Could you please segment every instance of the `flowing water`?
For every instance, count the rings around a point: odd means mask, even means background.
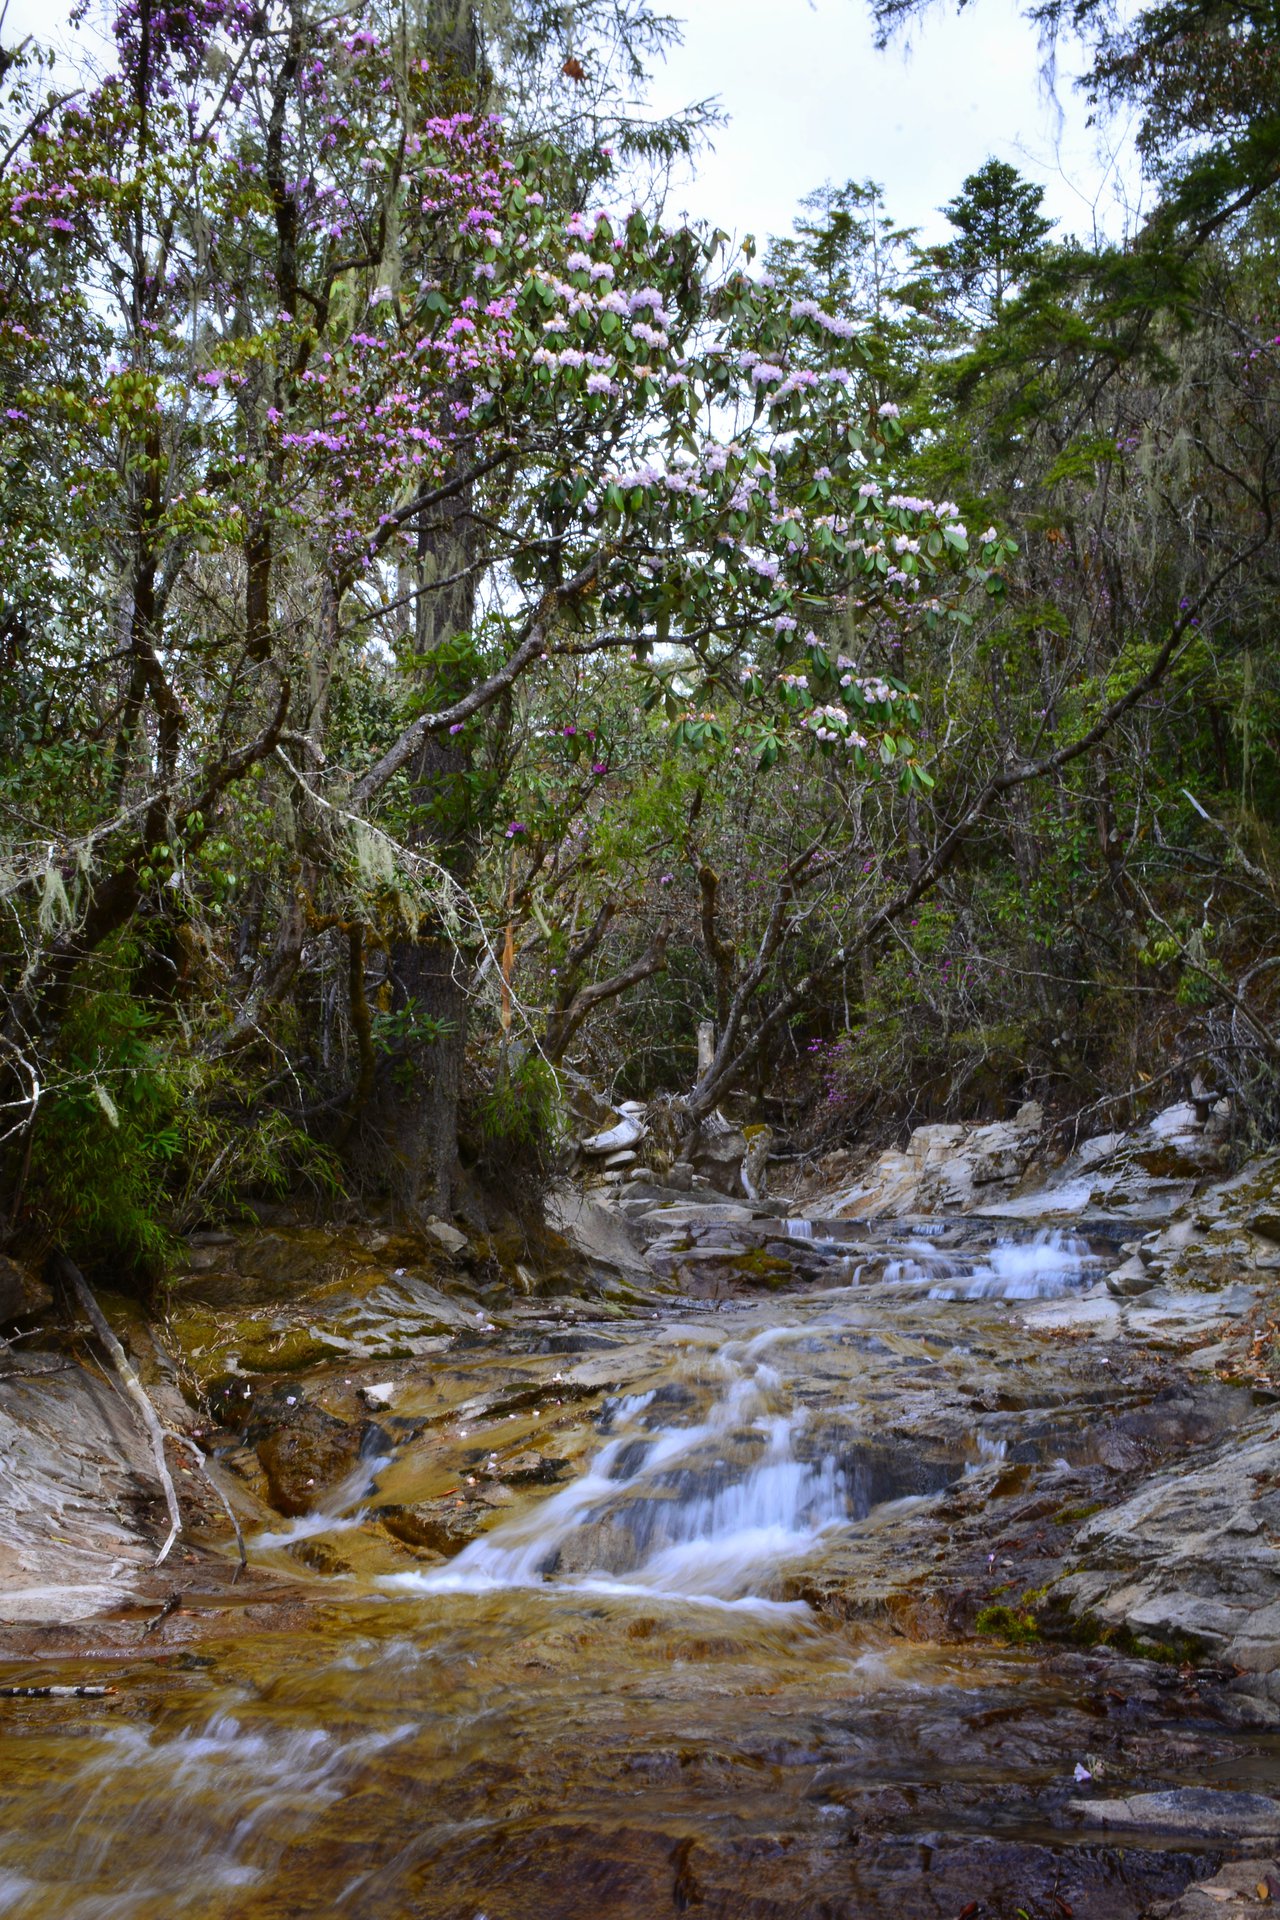
[[[690,1911],[705,1920],[948,1920],[977,1898],[984,1914],[1125,1920],[1208,1864],[1155,1843],[1111,1850],[1072,1823],[1073,1765],[1105,1739],[1106,1690],[1084,1655],[1056,1661],[989,1642],[941,1643],[866,1605],[872,1581],[899,1578],[904,1554],[923,1605],[949,1548],[945,1502],[996,1493],[1015,1455],[1054,1476],[1089,1458],[1099,1395],[1016,1326],[1010,1303],[1084,1287],[1102,1269],[1084,1239],[1034,1234],[964,1253],[922,1233],[888,1247],[846,1246],[848,1285],[570,1330],[536,1321],[400,1375],[390,1438],[302,1518],[261,1528],[250,1544],[255,1560],[306,1579],[310,1605],[284,1629],[245,1608],[236,1630],[175,1656],[149,1640],[113,1662],[114,1699],[10,1703],[0,1722],[0,1915],[12,1920],[260,1920],[338,1914],[392,1920],[646,1920]],[[1157,1703],[1128,1749],[1132,1777],[1148,1783],[1256,1779],[1270,1758]],[[469,1512],[487,1487],[497,1504],[460,1550],[408,1549],[384,1525],[405,1512]],[[559,1484],[509,1489],[530,1450]],[[845,1583],[842,1615],[808,1604],[823,1579]],[[100,1662],[62,1667],[57,1679],[102,1679]]]

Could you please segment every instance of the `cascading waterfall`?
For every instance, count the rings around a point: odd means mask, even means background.
[[[388,1576],[385,1584],[416,1593],[474,1592],[549,1585],[565,1589],[644,1594],[733,1605],[766,1605],[780,1564],[802,1557],[831,1529],[863,1516],[837,1457],[799,1447],[806,1421],[805,1408],[785,1401],[781,1378],[763,1356],[776,1343],[804,1339],[804,1329],[764,1329],[743,1346],[730,1341],[710,1361],[713,1391],[705,1410],[695,1418],[688,1407],[707,1394],[705,1380],[692,1385],[673,1419],[669,1400],[652,1393],[623,1399],[611,1411],[608,1439],[583,1475],[534,1509],[471,1543],[442,1569]],[[884,1270],[884,1281],[936,1301],[1054,1297],[1092,1280],[1099,1266],[1085,1241],[1061,1232],[1042,1232],[1030,1239],[1001,1241],[976,1258],[914,1238]],[[813,1237],[812,1223],[792,1220],[787,1231],[801,1241]]]
[[[1100,1740],[1093,1665],[1075,1707],[1057,1664],[1041,1686],[1027,1657],[994,1644],[936,1646],[779,1597],[786,1591],[868,1597],[863,1567],[929,1603],[955,1542],[952,1487],[963,1511],[991,1505],[984,1594],[1023,1579],[998,1501],[1060,1471],[1058,1435],[1098,1416],[1097,1382],[1079,1382],[1079,1354],[1038,1340],[1008,1303],[1068,1292],[1106,1267],[1081,1237],[960,1219],[824,1238],[852,1224],[828,1221],[795,1236],[797,1273],[836,1278],[814,1246],[855,1246],[865,1283],[703,1304],[677,1300],[659,1327],[640,1317],[578,1341],[554,1320],[512,1332],[509,1349],[461,1344],[437,1374],[422,1370],[390,1475],[385,1434],[370,1430],[368,1455],[341,1484],[315,1489],[316,1510],[250,1542],[269,1559],[313,1533],[349,1533],[322,1557],[324,1606],[303,1621],[260,1590],[206,1654],[156,1661],[162,1640],[123,1644],[114,1699],[13,1701],[0,1716],[0,1915],[5,1920],[313,1920],[546,1914],[560,1920],[649,1920],[686,1887],[706,1889],[692,1904],[806,1920],[818,1903],[882,1917],[958,1910],[992,1884],[990,1832],[1018,1838],[1019,1897],[1049,1900],[1061,1862],[1035,1867],[1077,1761]],[[504,1478],[528,1486],[527,1449],[574,1459],[574,1479],[519,1506],[447,1563],[406,1562],[402,1545],[379,1542],[378,1515],[476,1488],[467,1521],[485,1525]],[[882,1847],[848,1845],[892,1803],[904,1811]],[[1005,1368],[1044,1368],[1027,1408]],[[956,1863],[945,1880],[919,1873],[921,1847]],[[557,1390],[570,1366],[598,1416]],[[1192,1766],[1177,1752],[1168,1765],[1174,1783]],[[1055,1509],[1074,1492],[1050,1479]]]
[[[388,1583],[416,1592],[476,1591],[544,1583],[618,1593],[649,1593],[729,1604],[761,1604],[778,1563],[804,1554],[825,1532],[851,1517],[846,1475],[833,1457],[805,1460],[795,1450],[806,1419],[803,1407],[774,1412],[769,1404],[780,1376],[749,1350],[737,1360],[724,1351],[712,1363],[726,1379],[703,1416],[689,1424],[662,1424],[663,1406],[652,1393],[625,1399],[612,1411],[611,1436],[584,1475],[533,1511],[474,1542],[440,1571],[392,1576]]]
[[[1043,1230],[1028,1240],[998,1242],[985,1257],[977,1260],[930,1246],[919,1239],[907,1243],[905,1257],[886,1262],[883,1281],[924,1292],[930,1300],[947,1301],[974,1301],[984,1299],[1022,1300],[1060,1297],[1095,1281],[1103,1269],[1103,1263],[1093,1255],[1088,1241],[1059,1230]]]

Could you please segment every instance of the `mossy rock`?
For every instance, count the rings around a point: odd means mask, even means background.
[[[749,1283],[772,1290],[778,1290],[792,1283],[795,1278],[795,1270],[791,1262],[756,1248],[735,1258],[733,1265],[735,1274]]]
[[[339,1344],[328,1340],[313,1328],[297,1326],[280,1331],[260,1330],[257,1338],[241,1346],[238,1356],[242,1367],[249,1372],[293,1373],[319,1366],[342,1356],[345,1349]]]
[[[1026,1645],[1036,1643],[1040,1637],[1040,1630],[1036,1620],[1029,1611],[1001,1604],[984,1607],[976,1617],[975,1628],[978,1633],[999,1639],[1009,1646]]]

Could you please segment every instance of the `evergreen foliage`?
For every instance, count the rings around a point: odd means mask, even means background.
[[[1228,136],[1206,135],[1186,40],[1162,67],[1153,14],[1098,44],[1097,86],[1132,87],[1186,148],[1154,170],[1163,209],[1135,246],[1106,254],[1051,231],[1037,188],[994,159],[956,187],[949,243],[922,250],[871,181],[818,188],[762,262],[655,213],[659,163],[699,137],[703,113],[665,128],[631,109],[667,24],[622,1],[331,15],[210,0],[181,14],[126,0],[116,73],[72,102],[53,98],[33,50],[7,54],[0,82],[0,504],[10,536],[0,547],[0,1169],[9,1237],[156,1278],[177,1233],[284,1191],[445,1213],[476,1178],[540,1192],[561,1147],[559,1071],[584,1071],[618,1095],[677,1095],[687,1125],[735,1095],[812,1141],[887,1132],[907,1118],[1001,1110],[1030,1094],[1104,1114],[1196,1073],[1260,1136],[1280,1125],[1277,792],[1277,205],[1240,107]],[[1213,165],[1233,172],[1234,210],[1193,219]],[[1195,32],[1258,42],[1267,26],[1213,19]],[[715,1020],[715,1060],[698,1075],[695,1031]]]

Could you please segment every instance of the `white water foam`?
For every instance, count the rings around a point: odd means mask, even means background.
[[[270,1550],[285,1548],[318,1535],[357,1530],[362,1524],[368,1512],[364,1502],[374,1486],[378,1473],[389,1464],[392,1455],[384,1454],[362,1459],[351,1473],[324,1494],[315,1509],[292,1520],[283,1528],[264,1532],[250,1538],[247,1544],[255,1549]]]
[[[652,1595],[724,1605],[771,1606],[766,1590],[779,1563],[805,1554],[825,1532],[851,1518],[845,1475],[834,1458],[807,1461],[797,1456],[795,1442],[805,1423],[804,1408],[771,1412],[767,1397],[779,1382],[775,1370],[748,1355],[739,1362],[723,1353],[712,1363],[727,1376],[726,1386],[699,1420],[686,1426],[655,1424],[652,1394],[623,1401],[615,1410],[610,1438],[583,1476],[532,1511],[476,1540],[440,1571],[389,1576],[383,1584],[414,1592],[475,1592],[550,1584],[560,1589]],[[725,1460],[721,1449],[739,1456],[736,1466]]]
[[[140,1725],[116,1725],[91,1736],[89,1756],[51,1795],[48,1834],[0,1835],[0,1913],[15,1920],[41,1920],[55,1911],[66,1920],[164,1920],[187,1913],[242,1912],[241,1892],[275,1869],[287,1846],[311,1826],[320,1810],[343,1797],[357,1768],[417,1730],[405,1723],[347,1736],[322,1727],[289,1727],[224,1711],[176,1735]],[[122,1773],[136,1785],[134,1811],[122,1836],[115,1796]],[[17,1848],[21,1872],[3,1864],[10,1847]]]
[[[885,1264],[884,1282],[911,1287],[938,1301],[1057,1299],[1094,1281],[1102,1268],[1085,1240],[1059,1230],[1042,1230],[1031,1239],[1001,1242],[976,1261],[957,1253],[941,1253],[917,1241],[907,1243],[906,1257]]]

